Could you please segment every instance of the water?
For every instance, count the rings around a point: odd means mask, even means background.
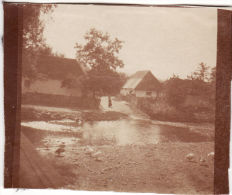
[[[122,120],[118,121],[105,121],[95,122],[91,124],[88,123],[83,126],[83,139],[88,140],[92,144],[104,144],[105,140],[109,141],[110,140],[109,144],[124,145],[133,144],[140,145],[151,144],[155,144],[163,142],[195,142],[212,141],[212,138],[205,136],[199,134],[192,131],[188,128],[178,127],[166,125],[155,125],[150,122],[141,120]]]
[[[80,131],[80,127],[71,126],[69,121],[68,123],[66,119],[64,123],[63,121],[65,120],[56,121],[54,120],[52,121],[47,122],[45,121],[35,121],[25,122],[21,122],[21,126],[28,127],[40,130],[48,131],[61,132],[75,132]],[[72,122],[70,122],[75,124],[75,121]]]
[[[21,125],[26,127],[30,127],[34,129],[55,132],[82,132],[82,135],[80,139],[80,142],[91,145],[126,145],[133,144],[137,145],[154,144],[166,142],[195,142],[212,141],[213,138],[208,137],[192,131],[191,128],[175,126],[166,125],[162,124],[153,124],[152,121],[144,120],[128,120],[106,121],[87,122],[80,126],[76,126],[75,121],[69,120],[54,120],[49,122],[42,121],[22,122]]]
[[[43,130],[47,136],[52,133],[54,139],[54,132],[58,137],[55,139],[61,139],[64,134],[69,137],[78,136],[79,140],[78,143],[88,145],[125,145],[134,144],[138,145],[153,144],[168,142],[198,142],[213,141],[213,138],[206,134],[213,128],[209,125],[179,123],[155,121],[151,120],[143,113],[142,113],[137,109],[132,107],[126,102],[112,98],[113,107],[109,108],[108,105],[108,97],[102,97],[101,102],[101,108],[103,112],[112,111],[123,113],[129,116],[127,119],[123,119],[112,121],[102,121],[86,122],[79,124],[74,120],[64,118],[61,120],[39,121],[22,122],[21,125],[25,127],[29,127],[39,131]],[[81,111],[73,111],[61,108],[40,107],[32,107],[39,111],[47,111],[66,112],[68,113],[73,112],[77,113]],[[200,132],[204,130],[204,135]]]

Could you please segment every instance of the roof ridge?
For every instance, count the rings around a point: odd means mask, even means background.
[[[74,58],[71,58],[59,56],[50,55],[42,54],[38,54],[37,56],[50,57],[63,59],[72,60],[78,61]]]
[[[134,73],[134,74],[130,76],[126,83],[124,84],[123,88],[136,88],[141,81],[147,74],[147,73],[151,71],[149,70],[147,71],[138,71]]]

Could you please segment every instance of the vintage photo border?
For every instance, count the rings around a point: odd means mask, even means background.
[[[23,23],[22,18],[23,15],[22,8],[16,4],[10,3],[4,3],[4,40],[3,38],[4,46],[4,99],[5,121],[5,147],[4,188],[18,188],[20,145],[20,123],[21,91],[21,50],[20,50],[22,42],[20,38],[22,34],[22,27]],[[230,123],[230,117],[231,113],[230,104],[230,91],[232,66],[232,37],[231,33],[232,25],[232,11],[225,10],[221,7],[218,11],[218,29],[225,29],[222,31],[218,31],[217,40],[218,40],[217,45],[216,90],[216,109],[215,132],[215,140],[214,185],[214,193],[219,194],[229,194],[228,170],[229,164]],[[106,4],[110,6],[115,4]],[[130,7],[134,5],[126,5]]]

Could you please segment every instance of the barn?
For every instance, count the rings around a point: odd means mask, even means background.
[[[151,72],[152,71],[146,70],[148,71],[138,71],[129,78],[120,91],[120,94],[124,96],[133,95],[137,97],[146,98],[156,98],[160,92],[161,90],[161,84],[158,80]]]

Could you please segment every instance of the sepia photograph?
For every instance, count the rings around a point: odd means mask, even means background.
[[[214,194],[216,98],[216,87],[218,39],[218,7],[164,7],[146,6],[71,4],[37,4],[23,3],[19,5],[21,13],[18,53],[20,61],[17,71],[17,99],[19,103],[17,107],[16,128],[19,138],[17,173],[17,184],[18,188],[41,189],[49,188],[94,191],[139,192],[146,192],[172,194]]]

